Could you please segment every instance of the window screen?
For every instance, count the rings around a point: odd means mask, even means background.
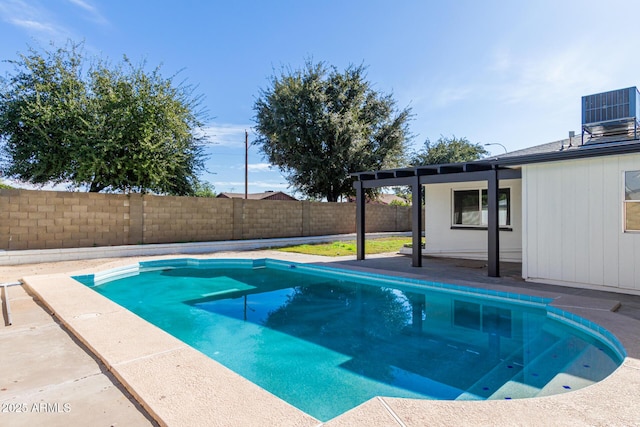
[[[626,171],[624,175],[625,185],[624,215],[625,219],[625,231],[640,231],[640,170],[635,171]]]

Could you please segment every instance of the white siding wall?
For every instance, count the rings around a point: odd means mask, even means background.
[[[452,204],[453,190],[487,189],[487,181],[438,184],[430,184],[425,186],[425,227],[426,245],[424,253],[429,255],[453,257],[472,259],[487,259],[487,249],[488,239],[486,230],[458,229],[452,229]],[[520,262],[522,258],[521,197],[521,180],[501,180],[499,188],[510,188],[511,198],[511,223],[512,231],[500,231],[500,259],[504,261],[513,261]]]
[[[623,233],[624,170],[640,170],[640,154],[623,155],[529,165],[522,166],[523,277],[528,280],[595,288],[616,288],[640,293],[640,233]]]

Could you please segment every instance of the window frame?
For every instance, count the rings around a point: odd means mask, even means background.
[[[482,216],[484,204],[483,200],[488,191],[486,187],[482,188],[474,187],[472,188],[451,188],[451,213],[450,217],[451,225],[451,229],[478,230],[488,230],[488,224],[482,224]],[[478,192],[478,211],[480,218],[480,224],[457,224],[455,221],[456,213],[456,192],[472,192],[470,191]],[[499,224],[499,230],[504,231],[513,231],[512,218],[512,205],[511,200],[512,186],[499,187],[499,193],[506,192],[507,197],[506,224]]]
[[[627,173],[636,173],[640,177],[640,170],[624,170],[622,173],[622,201],[623,219],[622,223],[623,233],[640,233],[640,225],[637,229],[633,228],[628,228],[627,215],[627,211],[629,206],[633,204],[640,207],[640,191],[637,199],[627,199],[628,195],[627,186]]]

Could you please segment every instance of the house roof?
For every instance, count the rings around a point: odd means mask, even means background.
[[[381,193],[376,196],[375,200],[370,198],[371,197],[366,197],[366,203],[371,204],[376,204],[389,205],[395,201],[399,202],[402,204],[411,204],[410,202],[394,194]],[[348,202],[352,203],[356,201],[356,199],[353,195],[348,197]]]
[[[590,147],[598,147],[603,148],[605,144],[618,143],[629,143],[638,142],[638,139],[626,138],[622,138],[619,136],[607,136],[595,138],[591,138],[589,135],[585,135],[585,140],[582,136],[578,135],[572,137],[518,150],[495,156],[489,158],[496,158],[517,157],[556,152],[565,152],[568,150],[583,150]]]
[[[599,139],[598,142],[593,142],[582,144],[580,137],[574,137],[570,142],[569,138],[516,151],[499,156],[490,158],[489,160],[494,160],[496,165],[507,166],[534,163],[540,163],[554,161],[582,158],[604,156],[640,152],[640,139],[625,139],[615,138]]]
[[[281,200],[289,200],[296,201],[297,199],[281,191],[265,191],[267,192],[255,193],[248,193],[246,198],[253,200],[266,200],[270,199]],[[222,192],[216,197],[223,198],[233,198],[244,199],[246,194],[240,193]]]
[[[513,157],[526,156],[534,154],[539,154],[560,151],[563,147],[567,147],[575,145],[576,139],[579,144],[579,138],[573,138],[572,145],[569,139],[565,139],[551,142],[510,152],[496,156],[488,157],[491,158],[500,158]]]
[[[518,177],[516,171],[512,168],[526,164],[540,163],[564,160],[640,152],[640,139],[601,139],[599,144],[593,141],[583,145],[581,137],[577,136],[570,139],[560,140],[496,156],[468,162],[420,166],[396,169],[351,173],[357,181],[375,181],[366,183],[365,187],[370,188],[388,185],[409,185],[417,176],[422,183],[429,182],[439,182],[470,181],[484,172],[494,170],[498,171],[502,179]]]
[[[394,194],[382,193],[378,195],[377,199],[372,202],[374,203],[378,203],[388,205],[394,202],[406,203],[406,200]]]

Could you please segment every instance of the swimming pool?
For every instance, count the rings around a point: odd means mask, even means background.
[[[297,407],[321,420],[327,420],[377,395],[431,399],[506,399],[562,393],[589,385],[609,375],[622,361],[625,351],[611,334],[591,322],[548,306],[549,301],[541,298],[461,287],[273,260],[184,260],[152,261],[90,276],[75,278]]]

